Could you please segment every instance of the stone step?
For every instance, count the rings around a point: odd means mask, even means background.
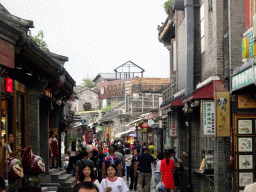
[[[66,187],[73,187],[75,184],[75,177],[71,176],[73,177],[71,177],[66,181],[63,183],[61,183],[61,187],[65,188]]]
[[[51,175],[51,182],[54,183],[58,183],[59,178],[67,173],[66,172],[65,170],[61,171],[58,170],[58,171],[52,174]]]
[[[71,176],[72,178],[72,174],[63,174],[65,175],[61,175],[58,179],[58,183],[63,184],[61,183],[65,183]]]

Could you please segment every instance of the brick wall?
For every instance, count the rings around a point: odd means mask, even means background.
[[[229,29],[229,38],[230,50],[229,54],[230,60],[231,69],[233,69],[241,65],[242,56],[241,53],[241,43],[243,36],[244,31],[245,33],[244,25],[245,27],[245,14],[244,1],[229,1],[230,12]]]

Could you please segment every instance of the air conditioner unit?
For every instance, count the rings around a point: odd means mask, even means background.
[[[253,43],[256,43],[256,13],[253,17]]]

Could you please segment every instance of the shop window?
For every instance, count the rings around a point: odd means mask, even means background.
[[[204,168],[205,166],[205,170],[209,170],[214,168],[214,150],[215,138],[213,137],[203,137],[202,140],[202,162],[204,161],[205,163]]]

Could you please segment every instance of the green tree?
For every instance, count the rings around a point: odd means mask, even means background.
[[[92,87],[94,87],[94,83],[92,81],[89,77],[87,77],[81,80],[84,81],[82,83],[82,87],[94,88]]]
[[[167,0],[164,4],[164,8],[166,13],[168,14],[169,12],[170,7],[171,8],[173,0]]]
[[[37,36],[33,36],[32,39],[36,42],[38,46],[42,48],[43,50],[48,51],[49,51],[47,44],[43,39],[44,38],[44,34],[42,30],[39,31]]]

